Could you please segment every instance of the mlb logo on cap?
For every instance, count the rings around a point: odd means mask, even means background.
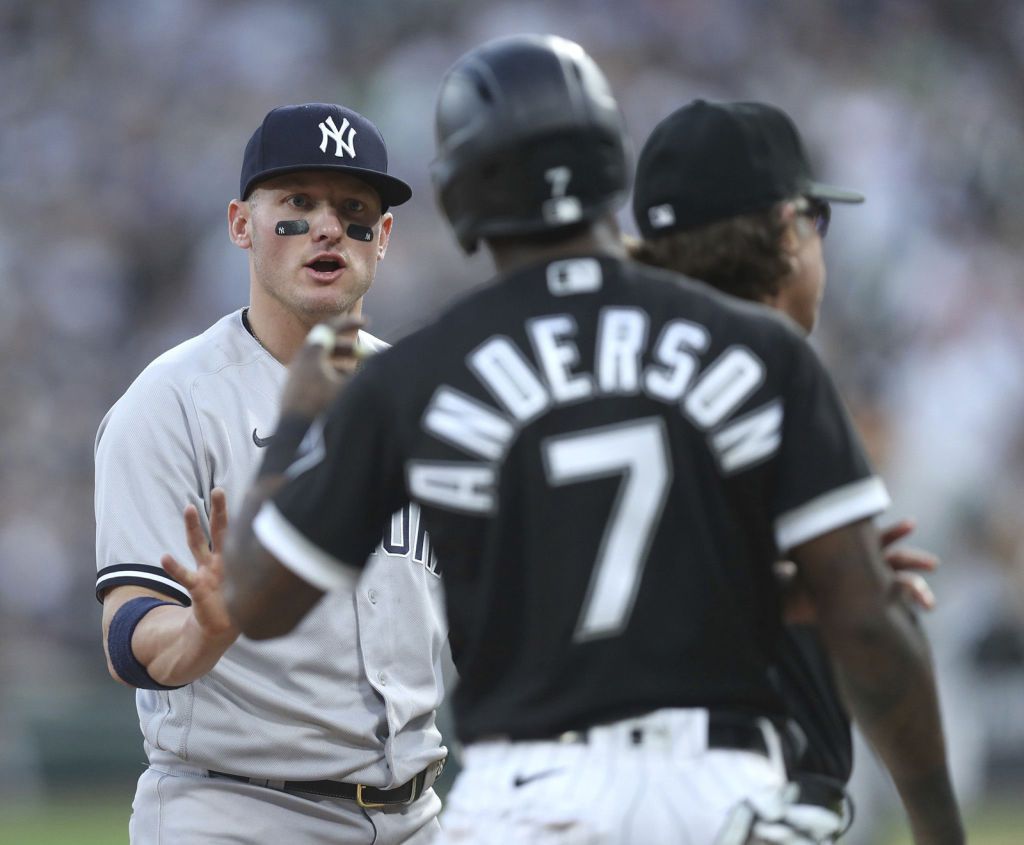
[[[648,214],[651,226],[656,229],[663,228],[674,225],[676,221],[675,212],[671,204],[662,204],[648,208]]]
[[[411,188],[403,181],[387,173],[388,159],[386,145],[376,126],[358,112],[335,104],[309,103],[279,107],[269,112],[249,140],[244,153],[240,182],[240,198],[245,199],[260,181],[286,173],[310,170],[331,170],[349,173],[373,187],[381,198],[382,210],[406,202],[411,196]]]

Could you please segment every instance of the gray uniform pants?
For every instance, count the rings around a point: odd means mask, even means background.
[[[129,828],[131,845],[185,845],[189,843],[247,845],[286,843],[295,845],[428,845],[439,832],[437,817],[441,807],[440,799],[431,789],[408,807],[384,810],[360,808],[354,801],[297,795],[230,779],[208,777],[202,771],[177,770],[173,772],[148,768],[138,782]]]

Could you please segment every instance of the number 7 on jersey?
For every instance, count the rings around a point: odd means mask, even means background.
[[[546,439],[541,445],[548,483],[557,486],[621,475],[618,492],[608,518],[574,635],[575,642],[615,635],[625,627],[634,604],[652,539],[657,528],[672,479],[672,468],[664,422],[659,416],[624,424],[585,430]]]

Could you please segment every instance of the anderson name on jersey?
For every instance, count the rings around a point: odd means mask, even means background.
[[[763,307],[739,302],[678,276],[616,259],[585,256],[513,271],[472,292],[431,325],[369,361],[331,408],[324,428],[324,459],[265,505],[254,525],[262,543],[282,559],[313,547],[339,583],[349,581],[377,539],[365,527],[410,499],[418,502],[444,572],[450,635],[461,678],[453,700],[461,740],[489,735],[537,739],[663,707],[716,706],[766,714],[782,712],[766,668],[775,662],[781,615],[772,565],[779,555],[815,536],[878,513],[889,504],[883,484],[873,475],[829,378],[808,345],[783,318]]]
[[[610,305],[600,309],[592,358],[593,373],[579,369],[578,326],[572,313],[558,313],[525,319],[523,327],[538,366],[506,335],[491,336],[467,356],[466,365],[500,406],[485,405],[445,383],[432,396],[423,419],[423,430],[484,462],[442,465],[411,461],[408,470],[410,493],[415,498],[441,507],[490,513],[496,505],[496,481],[500,463],[521,428],[553,408],[601,397],[644,395],[655,401],[679,405],[684,416],[704,433],[724,475],[737,472],[773,455],[780,446],[783,410],[777,395],[737,420],[733,417],[765,379],[765,363],[745,345],[733,343],[708,364],[703,358],[710,346],[710,331],[701,324],[678,317],[665,323],[652,343],[650,314],[639,306]],[[550,292],[557,296],[590,289],[600,278],[601,268],[598,259],[578,259],[550,263],[545,273]]]

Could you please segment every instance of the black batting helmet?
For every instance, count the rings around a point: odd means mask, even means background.
[[[474,252],[479,238],[538,234],[592,220],[614,209],[625,200],[630,175],[623,119],[604,75],[592,58],[576,43],[551,35],[521,35],[495,39],[467,53],[448,71],[441,84],[436,113],[438,153],[431,170],[439,202],[465,252]]]

